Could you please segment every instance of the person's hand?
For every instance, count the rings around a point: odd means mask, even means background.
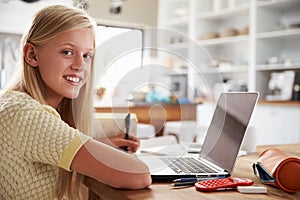
[[[125,133],[121,133],[121,134],[114,136],[108,137],[108,138],[113,145],[114,146],[119,147],[117,148],[127,147],[128,151],[129,152],[133,153],[137,151],[140,145],[140,143],[139,139],[134,136],[130,135],[129,136],[129,140],[126,140],[125,137]]]

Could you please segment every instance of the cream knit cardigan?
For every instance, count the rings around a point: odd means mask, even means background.
[[[23,92],[9,91],[0,97],[0,199],[6,200],[17,199],[52,199],[53,195],[57,188],[58,172],[59,167],[69,170],[73,158],[82,145],[90,138],[77,130],[72,128],[62,120],[56,110],[50,106],[42,105]]]

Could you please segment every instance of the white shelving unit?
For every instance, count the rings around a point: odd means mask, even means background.
[[[300,36],[300,1],[294,0],[276,0],[278,1],[264,2],[258,2],[257,18],[260,19],[257,25],[257,44],[256,75],[257,79],[256,84],[256,89],[261,92],[262,97],[268,94],[265,88],[267,87],[267,81],[272,72],[279,72],[289,70],[300,71],[300,60],[298,54],[299,54]],[[267,64],[267,59],[267,58],[275,57],[279,59],[279,61],[275,63],[271,63]]]
[[[176,0],[159,0],[159,26],[174,31],[173,35],[169,33],[160,35],[162,44],[165,41],[165,48],[172,52],[187,55],[188,65],[188,98],[194,98],[195,89],[202,93],[204,88],[212,93],[210,97],[217,98],[216,87],[219,91],[227,89],[221,86],[224,79],[232,80],[236,83],[246,83],[249,91],[258,91],[260,95],[260,100],[264,100],[268,94],[268,85],[271,73],[290,70],[300,72],[300,0]],[[269,103],[259,103],[250,125],[256,127],[257,145],[287,143],[300,143],[300,102],[276,102]],[[223,36],[225,31],[231,29],[236,30],[236,35]],[[214,66],[212,60],[216,61],[221,60],[228,62],[218,67]],[[201,125],[201,120],[213,113],[198,113]],[[270,58],[277,58],[278,62],[268,62]],[[246,32],[240,34],[238,33],[248,27]],[[183,59],[178,56],[174,56],[173,59]],[[169,38],[177,38],[178,43]],[[204,48],[209,55],[202,53]],[[178,40],[178,36],[184,39]],[[212,38],[204,38],[204,36]]]
[[[201,71],[201,78],[205,80],[206,88],[213,92],[215,84],[222,82],[224,79],[229,80],[246,83],[249,91],[260,91],[260,97],[263,101],[268,92],[268,81],[271,73],[281,71],[289,70],[300,71],[300,65],[299,51],[300,41],[300,0],[203,0],[199,1],[195,0],[159,0],[159,26],[169,30],[174,31],[174,35],[169,34],[163,35],[161,41],[168,50],[187,55],[187,60],[191,61],[192,65],[197,70],[189,70],[189,82],[190,88],[188,92],[188,97],[193,98],[195,89],[201,89],[199,76],[192,74]],[[267,64],[268,58],[275,57],[286,60],[278,63]],[[208,52],[208,56],[201,52],[199,57],[199,52],[201,48]],[[217,63],[221,63],[217,69],[213,65]]]

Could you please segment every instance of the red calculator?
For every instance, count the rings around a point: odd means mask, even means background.
[[[238,186],[249,186],[253,184],[254,183],[252,180],[245,178],[230,177],[226,178],[216,179],[210,180],[200,181],[196,183],[195,184],[196,189],[200,191],[210,191],[226,189],[231,188],[235,188]]]

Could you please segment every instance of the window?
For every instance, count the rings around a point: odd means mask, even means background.
[[[96,104],[99,103],[103,106],[111,106],[116,104],[121,105],[127,104],[131,93],[133,92],[135,85],[131,81],[127,75],[137,69],[141,68],[143,57],[143,30],[125,27],[121,27],[98,25],[96,32],[96,44],[95,69],[95,80],[96,88],[105,88],[105,95],[101,99],[101,103],[96,99]],[[114,104],[112,102],[114,98]]]

